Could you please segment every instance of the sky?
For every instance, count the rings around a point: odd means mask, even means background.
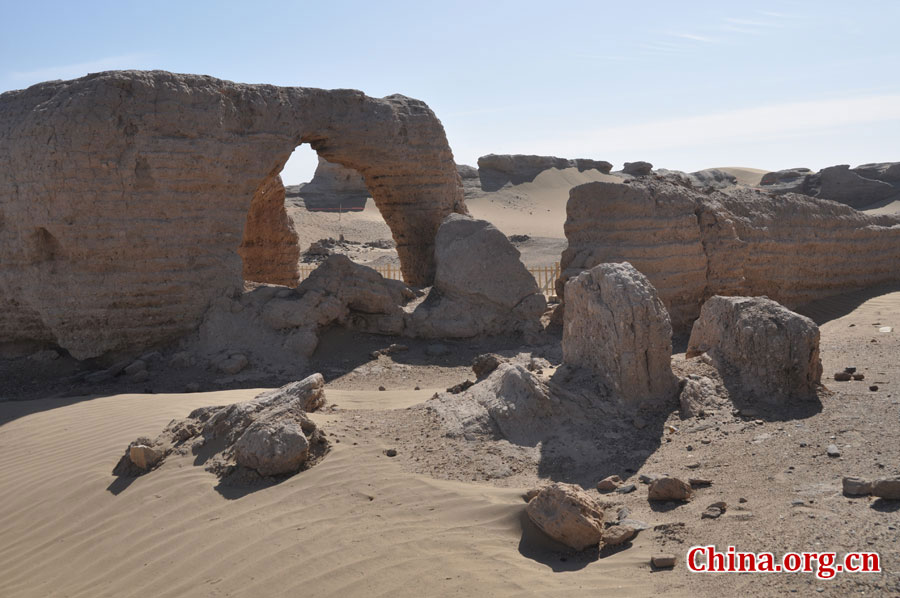
[[[618,169],[625,161],[648,160],[658,167],[689,171],[718,166],[746,166],[770,170],[900,160],[900,44],[897,40],[900,6],[898,0],[740,2],[718,1],[569,2],[493,1],[411,2],[391,1],[244,2],[91,0],[56,2],[0,0],[0,93],[48,80],[77,78],[91,72],[119,69],[153,69],[205,74],[239,82],[327,88],[354,88],[376,97],[399,93],[426,101],[442,121],[457,162],[475,165],[479,156],[490,153],[519,153],[608,160]],[[315,165],[314,151],[301,146],[283,172],[286,184],[308,180]]]

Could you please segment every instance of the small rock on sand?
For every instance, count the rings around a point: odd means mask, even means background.
[[[659,568],[670,568],[674,567],[676,558],[675,555],[668,553],[660,553],[658,554],[654,554],[651,558],[651,563],[654,567]]]
[[[680,479],[671,477],[663,477],[653,481],[649,487],[648,499],[652,501],[688,501],[693,495],[693,491],[690,485]]]

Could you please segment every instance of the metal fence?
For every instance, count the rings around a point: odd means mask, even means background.
[[[533,267],[529,267],[528,270],[534,277],[542,293],[549,298],[555,296],[555,282],[560,273],[560,264],[557,262],[551,266]],[[378,266],[373,268],[386,279],[403,280],[402,273],[399,266],[388,265],[386,266]],[[306,279],[319,265],[310,264],[299,266],[300,276],[300,281]]]

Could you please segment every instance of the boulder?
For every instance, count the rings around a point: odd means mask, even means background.
[[[301,428],[293,421],[256,421],[239,437],[234,446],[234,456],[238,465],[253,469],[263,476],[272,476],[297,472],[306,460],[309,450],[309,443]]]
[[[526,512],[532,522],[551,538],[575,550],[581,550],[594,546],[602,545],[603,537],[603,512],[601,506],[578,486],[561,483],[554,483],[542,489],[527,505]]]
[[[411,334],[423,337],[449,337],[464,338],[478,335],[537,331],[540,327],[540,318],[546,308],[546,301],[534,278],[520,260],[520,254],[504,234],[488,222],[453,213],[442,224],[435,240],[435,258],[436,268],[434,285],[427,299],[416,307],[408,322]]]
[[[651,482],[648,489],[648,500],[653,501],[687,501],[691,499],[693,495],[693,490],[690,484],[674,477],[660,477]]]
[[[571,279],[565,286],[566,305],[564,315],[562,346],[564,363],[589,370],[603,380],[614,395],[627,404],[637,405],[645,401],[664,401],[676,396],[678,382],[671,369],[672,329],[668,313],[648,279],[626,262],[601,264]]]
[[[814,397],[821,380],[822,367],[819,355],[819,329],[813,321],[790,310],[766,297],[732,297],[714,296],[703,305],[699,318],[693,326],[687,349],[687,358],[706,353],[720,373],[733,396],[747,397],[770,404],[782,404],[788,400]]]

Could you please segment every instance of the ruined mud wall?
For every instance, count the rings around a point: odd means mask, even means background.
[[[413,284],[426,284],[434,277],[433,244],[438,225],[450,212],[465,212],[459,177],[441,123],[423,102],[397,95],[375,100],[355,90],[326,90],[238,84],[205,76],[130,71],[99,73],[69,82],[55,81],[0,95],[0,337],[7,346],[51,339],[80,359],[149,345],[178,336],[196,327],[211,299],[242,283],[239,250],[253,196],[263,183],[278,173],[298,143],[309,143],[324,159],[355,169],[362,174],[396,241],[405,279]]]
[[[841,204],[793,194],[776,197],[750,190],[704,193],[658,180],[638,180],[626,184],[599,182],[574,187],[570,192],[565,230],[569,245],[562,255],[557,291],[562,297],[565,280],[600,263],[628,261],[649,278],[669,311],[676,331],[687,332],[705,300],[713,295],[765,295],[791,308],[822,297],[900,279],[900,218],[892,216],[870,216]]]

